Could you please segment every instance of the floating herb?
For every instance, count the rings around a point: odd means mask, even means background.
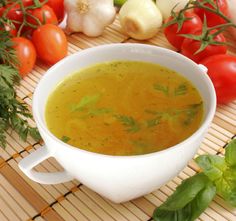
[[[145,110],[145,112],[153,115],[157,115],[156,116],[155,120],[156,118],[159,122],[157,123],[160,123],[161,120],[174,120],[179,114],[180,113],[176,110],[175,109],[171,110],[161,111]]]
[[[187,86],[184,84],[180,84],[176,89],[175,87],[174,94],[176,96],[185,95],[187,92]]]
[[[147,129],[148,128],[154,127],[160,123],[160,117],[154,117],[156,118],[146,120]]]
[[[88,114],[91,116],[95,116],[105,114],[111,113],[112,111],[112,109],[106,108],[97,108],[89,110]]]
[[[139,131],[141,128],[140,129],[140,125],[133,117],[122,115],[115,115],[116,119],[122,123],[123,125],[127,127],[126,131],[134,133]]]
[[[82,98],[78,104],[72,104],[70,108],[71,111],[73,112],[78,111],[82,111],[86,108],[90,107],[96,104],[98,101],[100,97],[100,94],[97,94],[93,95],[87,95]]]
[[[160,85],[161,84],[156,84],[154,85],[154,89],[161,92],[167,96],[171,96],[172,97],[184,95],[187,93],[187,86],[183,83],[181,84],[173,90],[170,90],[168,86]]]
[[[189,105],[190,106],[186,109],[182,111],[185,112],[186,116],[186,120],[185,118],[184,123],[186,125],[188,125],[192,122],[194,118],[197,114],[198,113],[201,106],[202,106],[202,101],[201,103]]]
[[[67,143],[72,139],[70,137],[66,136],[62,136],[61,139],[63,142]]]
[[[131,142],[133,143],[132,144],[136,147],[141,148],[145,148],[149,146],[145,141],[141,140],[135,140]]]
[[[202,106],[202,102],[200,103],[189,105],[186,107],[182,109],[170,109],[165,111],[161,111],[145,110],[145,112],[156,116],[156,119],[163,120],[174,120],[179,116],[182,114],[183,114],[186,116],[184,122],[182,122],[186,125],[189,125],[193,120],[195,116],[196,116],[199,111],[201,106]]]
[[[167,96],[169,95],[169,87],[168,86],[164,86],[159,84],[155,84],[154,87],[154,89],[161,92]]]

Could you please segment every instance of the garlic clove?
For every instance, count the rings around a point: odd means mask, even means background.
[[[74,32],[81,32],[82,30],[82,21],[80,17],[77,12],[71,11],[73,12],[70,12],[67,16],[67,23],[65,29],[66,34],[70,34]]]
[[[103,32],[105,28],[105,27],[100,25],[99,21],[94,17],[94,18],[89,17],[91,16],[84,16],[83,21],[83,33],[88,36],[93,37],[95,37],[100,36]]]

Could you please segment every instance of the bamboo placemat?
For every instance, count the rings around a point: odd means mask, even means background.
[[[7,147],[4,149],[0,148],[0,221],[28,221],[32,220],[37,221],[152,221],[151,217],[154,209],[162,203],[174,190],[181,181],[196,173],[197,169],[193,161],[176,177],[164,186],[150,194],[135,200],[121,204],[115,204],[95,193],[82,184],[75,180],[71,182],[55,185],[41,185],[30,180],[20,171],[17,164],[21,159],[42,145],[29,138],[26,142],[19,140],[18,135],[10,129],[7,133]],[[202,154],[206,153],[223,155],[226,144],[236,136],[236,101],[226,105],[219,105],[212,124],[204,140],[201,145],[197,154]],[[138,42],[129,38],[121,32],[119,21],[115,20],[113,24],[109,26],[101,37],[95,38],[89,38],[82,34],[75,34],[68,36],[69,44],[69,54],[94,46],[104,44],[115,43]],[[236,221],[236,209],[232,208],[224,203],[223,199],[216,195],[214,202],[213,200],[208,209],[200,216],[198,220],[205,221]],[[20,100],[24,101],[31,109],[32,99],[32,95],[38,81],[49,67],[41,63],[37,63],[33,71],[26,77],[22,80],[20,85],[17,89],[17,94]],[[41,171],[57,171],[63,168],[53,159],[50,159],[45,161],[35,169]],[[162,32],[159,32],[156,37],[148,41],[138,41],[142,43],[156,45],[174,50],[165,39]],[[231,41],[234,46],[230,46],[230,53],[236,55],[236,47],[228,33],[227,38]],[[35,124],[32,120],[30,123]]]

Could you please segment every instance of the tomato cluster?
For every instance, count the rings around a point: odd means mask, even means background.
[[[204,1],[200,0],[198,2],[201,7],[194,7],[194,10],[186,8],[178,15],[169,17],[166,22],[166,26],[163,30],[168,41],[181,53],[197,63],[204,64],[208,69],[208,73],[214,85],[216,91],[218,103],[226,103],[236,99],[236,57],[225,54],[227,53],[226,39],[223,34],[224,28],[224,24],[228,22],[224,17],[229,17],[228,5],[226,0],[215,0],[215,5],[208,3],[200,4]],[[207,8],[213,9],[208,11]]]
[[[45,63],[50,65],[55,63],[67,55],[67,40],[63,31],[56,25],[64,19],[64,7],[63,0],[48,0],[46,4],[44,0],[29,0],[9,1],[8,4],[0,8],[0,15],[3,21],[7,21],[4,25],[5,30],[12,36],[13,47],[16,51],[16,54],[19,62],[18,65],[19,72],[23,77],[33,68],[37,57]]]

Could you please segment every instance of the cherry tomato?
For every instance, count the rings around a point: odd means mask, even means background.
[[[65,14],[64,9],[64,0],[48,0],[47,5],[49,5],[54,11],[56,15],[59,22],[61,22],[63,19]]]
[[[195,13],[199,15],[203,22],[204,18],[204,14],[206,17],[208,27],[212,27],[218,25],[226,23],[225,20],[216,14],[208,11],[204,9],[199,8],[195,8],[194,11]],[[225,16],[229,17],[229,12],[228,7],[227,0],[217,0],[218,5],[219,9]],[[206,3],[205,6],[207,6],[211,8],[214,8],[208,3]],[[216,5],[216,0],[214,0],[214,1]]]
[[[201,60],[212,55],[219,54],[225,54],[227,51],[227,46],[225,45],[218,45],[210,44],[202,51],[196,54],[195,53],[199,48],[200,50],[201,42],[201,41],[188,38],[185,38],[182,45],[181,49],[181,53],[194,61],[198,63]],[[218,35],[214,37],[214,41],[221,42],[226,42],[226,40],[223,34],[218,34]],[[202,32],[202,31],[198,31],[192,34],[196,35],[200,35]],[[212,35],[215,31],[216,33],[216,30],[212,30],[211,33]]]
[[[0,16],[2,16],[5,10],[5,7],[0,7]]]
[[[35,46],[37,53],[38,57],[46,63],[49,64],[53,64],[57,62],[63,58],[67,55],[67,50],[68,45],[66,37],[64,33],[58,26],[51,24],[46,24],[41,26],[33,32],[32,40]]]
[[[189,20],[185,20],[183,24],[181,29],[178,32],[178,24],[176,24],[176,23],[169,26],[164,29],[164,33],[167,39],[173,46],[179,50],[180,50],[184,37],[180,36],[180,34],[191,34],[197,31],[202,29],[202,22],[198,15],[192,12],[185,12],[184,15]],[[173,20],[173,17],[169,17],[167,20],[167,22]]]
[[[50,6],[46,5],[44,5],[40,8],[37,8],[31,11],[29,11],[32,15],[33,16],[37,18],[42,24],[58,24],[58,21],[56,16],[53,10]],[[39,25],[35,19],[33,17],[29,16],[28,15],[27,20],[28,22],[34,25]]]
[[[33,0],[22,0],[22,2],[25,7],[30,6],[34,4]]]
[[[8,12],[6,16],[8,19],[13,20],[13,24],[14,24],[17,30],[20,26],[23,20],[23,13],[19,4],[17,4],[13,6]],[[10,7],[13,5],[11,4],[10,4],[6,7]],[[14,22],[15,21],[17,22]]]
[[[20,75],[23,77],[33,69],[36,59],[36,51],[34,46],[31,41],[23,37],[13,37],[12,40],[14,44],[13,48],[16,50],[16,54],[19,62],[19,66],[18,67]]]
[[[216,92],[217,98],[217,102],[220,103],[227,103],[236,99],[236,57],[234,56],[228,55],[224,54],[226,55],[214,55],[207,58],[201,61],[200,63],[204,65],[208,68],[208,74],[210,77],[214,85]]]
[[[9,32],[11,36],[14,36],[14,38],[17,34],[17,30],[14,28],[7,25],[5,25],[5,30]]]

